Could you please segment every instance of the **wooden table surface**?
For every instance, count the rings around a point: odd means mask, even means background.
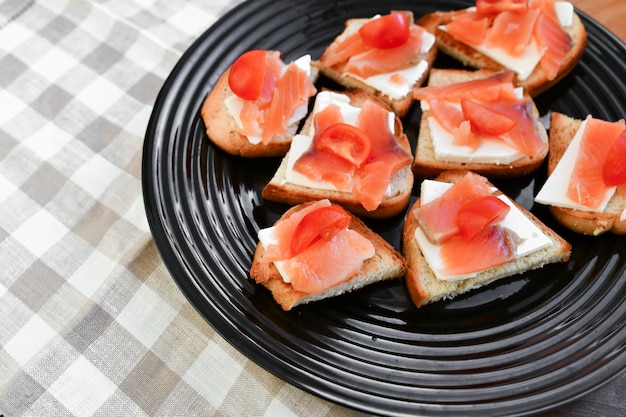
[[[626,18],[626,1],[622,0],[569,0],[575,6],[593,18],[620,38],[622,41],[626,42],[626,24],[623,23]]]

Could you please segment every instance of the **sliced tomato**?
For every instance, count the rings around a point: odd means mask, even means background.
[[[266,50],[252,50],[244,53],[232,64],[229,75],[228,81],[230,89],[239,97],[246,100],[257,100],[261,95],[265,76],[266,62]]]
[[[618,136],[609,151],[603,167],[603,180],[607,186],[617,186],[626,183],[626,130],[623,130]]]
[[[503,114],[495,111],[478,102],[470,100],[461,100],[461,106],[465,117],[470,123],[472,128],[475,132],[493,136],[498,136],[509,131],[515,126],[516,121]]]
[[[347,228],[351,221],[351,217],[345,210],[340,207],[335,205],[331,205],[314,210],[303,217],[294,230],[291,240],[291,252],[294,256],[305,250],[314,243],[321,239],[326,240],[332,239],[338,232]]]
[[[329,152],[346,160],[356,166],[359,166],[368,159],[371,151],[371,143],[364,131],[352,125],[344,123],[336,123],[329,126],[320,133],[315,139],[314,146],[315,150],[320,151]]]
[[[511,208],[502,200],[492,195],[487,195],[466,203],[459,208],[457,215],[457,222],[460,235],[467,237],[473,237],[485,228],[503,219]]]
[[[359,33],[363,42],[372,47],[380,49],[387,49],[399,46],[405,43],[410,38],[410,24],[405,14],[398,12],[391,12],[391,13],[372,20],[366,23],[359,29]]]
[[[505,11],[513,11],[520,12],[528,10],[528,0],[476,0],[476,9],[479,14],[488,15],[492,14],[496,14]]]

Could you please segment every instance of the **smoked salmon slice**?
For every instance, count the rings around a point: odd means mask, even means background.
[[[294,169],[314,181],[329,181],[340,191],[352,192],[364,208],[369,211],[374,210],[381,204],[392,177],[402,168],[411,164],[412,160],[411,154],[399,146],[394,134],[389,127],[389,111],[370,100],[366,100],[362,106],[357,121],[356,127],[364,132],[370,142],[371,150],[368,158],[359,166],[355,165],[343,158],[328,152],[317,152],[313,146],[298,159],[294,165]],[[314,121],[317,135],[333,124],[344,122],[337,105],[330,105],[314,115]]]
[[[293,116],[296,109],[307,102],[309,98],[315,94],[316,90],[309,77],[305,72],[299,69],[295,63],[290,63],[287,67],[285,71],[276,82],[274,93],[264,118],[262,139],[264,143],[271,140],[273,136],[285,133],[290,120]]]
[[[491,19],[475,12],[468,12],[458,15],[454,15],[451,22],[446,25],[446,31],[452,36],[458,40],[468,45],[481,45],[485,39],[488,29],[491,24]]]
[[[411,164],[412,156],[405,150],[399,146],[393,132],[389,129],[389,112],[368,99],[363,105],[357,123],[357,127],[364,131],[371,141],[370,161],[356,174],[357,178],[353,192],[366,210],[375,210],[383,200],[385,192],[393,176],[402,168]]]
[[[443,243],[440,248],[439,254],[442,260],[444,267],[442,271],[445,275],[452,276],[459,276],[478,272],[501,265],[513,259],[515,255],[515,247],[514,238],[510,236],[507,230],[497,225],[493,225],[485,228],[472,237],[468,238],[458,235],[451,238]]]
[[[516,97],[512,83],[514,76],[514,72],[506,71],[486,78],[445,85],[439,86],[432,86],[418,87],[414,89],[413,95],[416,100],[427,100],[440,99],[450,101],[460,101],[461,99],[478,100],[476,99],[489,100],[510,97]]]
[[[530,2],[526,1],[503,2],[493,1],[478,1],[476,10],[460,14],[450,23],[446,27],[447,32],[459,41],[474,47],[498,48],[515,57],[522,57],[534,41],[537,45],[541,54],[539,65],[546,74],[549,81],[555,79],[562,63],[571,45],[572,39],[561,25],[556,10],[554,0],[535,0]],[[480,18],[490,19],[485,29],[481,26],[485,24]]]
[[[341,42],[331,43],[321,58],[324,63],[329,66],[334,66],[344,62],[347,62],[350,57],[358,55],[369,49],[369,48],[362,40],[358,31],[346,36]]]
[[[493,101],[489,103],[495,111],[505,115],[510,118],[516,121],[515,127],[506,133],[499,135],[501,139],[512,147],[531,157],[535,157],[543,153],[548,145],[537,135],[535,125],[532,116],[532,104],[529,99],[523,98],[524,99],[504,100]]]
[[[453,104],[445,100],[433,99],[428,102],[430,113],[435,119],[446,131],[451,132],[455,131],[465,119],[462,110]]]
[[[329,67],[345,64],[342,70],[363,78],[368,78],[374,75],[388,73],[406,68],[417,63],[421,55],[423,28],[414,24],[413,14],[409,11],[393,12],[403,14],[410,23],[408,40],[400,45],[388,48],[377,48],[364,42],[358,29],[362,27],[359,22],[354,19],[349,20],[345,23],[347,29],[342,36],[329,45],[320,58],[320,62]],[[363,25],[374,20],[370,19]]]
[[[513,56],[520,56],[524,54],[532,38],[534,32],[534,28],[541,11],[538,9],[532,9],[525,13],[506,11],[499,13],[494,19],[493,24],[486,33],[484,45],[491,48],[500,48],[506,51]]]
[[[428,102],[430,113],[445,130],[453,135],[455,145],[466,146],[475,150],[480,146],[484,134],[488,137],[498,138],[513,148],[532,158],[542,154],[548,146],[537,133],[533,117],[533,108],[532,101],[526,97],[520,99],[516,95],[512,82],[513,72],[503,72],[487,78],[439,86],[431,86],[421,87],[414,90],[414,98]],[[476,103],[494,113],[504,116],[508,119],[515,121],[514,126],[504,133],[496,135],[489,135],[490,130],[468,129],[466,114],[457,107],[464,101]],[[489,123],[497,120],[488,121],[484,128],[493,127]]]
[[[459,146],[464,146],[468,147],[472,150],[478,149],[482,142],[482,136],[473,130],[469,121],[465,120],[459,125],[459,127],[453,131],[453,144]]]
[[[283,218],[273,226],[277,244],[271,244],[266,247],[263,259],[267,262],[272,262],[284,260],[294,256],[291,252],[291,238],[296,227],[305,216],[314,211],[331,205],[330,201],[326,200],[319,200],[293,213],[288,217]]]
[[[363,78],[367,78],[379,74],[386,73],[405,68],[415,64],[420,55],[422,40],[423,28],[414,25],[410,29],[410,35],[408,41],[399,46],[386,49],[371,48],[359,54],[349,58],[345,68],[345,71]]]
[[[436,244],[440,244],[455,235],[459,233],[459,227],[457,221],[457,215],[460,207],[470,202],[491,194],[492,192],[487,182],[486,178],[470,172],[453,185],[438,198],[422,205],[413,211],[423,232],[432,243]]]
[[[540,66],[545,72],[548,79],[551,80],[555,79],[566,54],[570,47],[572,41],[570,36],[564,31],[560,24],[553,1],[540,0],[532,5],[541,8],[542,12],[535,27],[534,33],[536,41],[543,52],[540,62]]]
[[[295,212],[288,217],[282,219],[273,226],[276,243],[266,246],[263,258],[265,262],[281,262],[281,268],[288,276],[294,289],[308,293],[317,293],[347,280],[360,270],[364,261],[374,255],[375,249],[371,241],[351,229],[342,229],[329,240],[320,239],[299,253],[294,255],[291,250],[292,237],[299,224],[308,214],[313,213],[319,209],[331,206],[330,200],[319,200]]]
[[[311,148],[301,156],[296,162],[294,166],[295,170],[303,174],[313,181],[322,182],[329,182],[339,190],[351,190],[353,183],[353,177],[357,167],[348,161],[331,153],[325,153],[321,156]],[[314,116],[315,136],[323,132],[329,127],[336,124],[344,122],[340,109],[337,105],[331,104],[315,114]]]
[[[309,97],[313,96],[317,91],[307,73],[299,69],[296,64],[292,62],[285,67],[280,58],[280,54],[273,51],[267,54],[266,63],[266,77],[259,100],[242,100],[243,107],[239,117],[242,123],[241,132],[247,136],[260,136],[264,144],[271,141],[274,136],[285,133],[292,117],[297,109],[308,101]]]
[[[624,119],[617,122],[610,122],[587,116],[585,129],[582,136],[580,146],[568,187],[567,196],[576,203],[592,208],[600,206],[604,199],[606,188],[603,178],[604,163],[614,142],[625,128]]]
[[[296,290],[311,294],[320,292],[348,280],[360,270],[365,260],[373,256],[375,252],[375,248],[369,240],[353,230],[348,229],[339,232],[329,241],[320,240],[296,256],[285,261],[282,265],[283,270],[290,278],[291,286]]]

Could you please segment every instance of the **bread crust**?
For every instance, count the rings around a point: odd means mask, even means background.
[[[569,258],[571,250],[571,245],[544,224],[535,216],[511,200],[522,212],[546,233],[554,243],[552,247],[546,248],[483,272],[471,278],[451,282],[439,280],[430,268],[414,236],[415,230],[419,227],[414,211],[421,205],[418,199],[406,215],[402,232],[403,251],[408,267],[405,279],[407,288],[413,302],[418,308],[440,300],[451,299],[459,295],[484,286],[500,279],[542,267],[547,264],[559,262],[566,262]],[[436,180],[453,183],[461,179],[469,171],[461,170],[443,172]],[[498,191],[496,195],[502,193]]]
[[[262,190],[262,197],[267,200],[291,205],[295,205],[310,201],[326,198],[352,212],[362,217],[381,219],[392,217],[401,213],[409,206],[413,185],[413,174],[410,166],[406,166],[396,173],[393,180],[400,185],[398,193],[383,200],[376,210],[370,211],[366,210],[354,195],[350,192],[316,189],[293,184],[284,181],[289,153],[283,159],[274,176]],[[341,93],[350,97],[350,103],[355,106],[359,106],[367,100],[374,100],[387,109],[390,109],[385,102],[360,90]],[[411,146],[408,138],[404,132],[401,121],[396,114],[395,121],[395,130],[394,134],[399,144],[408,154],[412,155]],[[311,126],[313,114],[306,121],[303,131],[307,132],[307,126]]]
[[[546,145],[545,150],[535,157],[526,156],[507,164],[484,163],[470,162],[454,162],[435,159],[435,151],[428,121],[431,113],[427,110],[422,112],[415,155],[412,169],[416,177],[432,178],[447,170],[469,170],[492,179],[501,178],[513,178],[527,175],[537,170],[542,164],[548,154],[548,134],[540,119],[539,111],[531,99],[532,105],[533,121],[535,126],[535,130]],[[485,68],[474,71],[450,69],[442,69],[432,68],[428,85],[446,85],[458,82],[486,78],[497,74],[502,71]],[[526,98],[531,98],[528,94],[524,93]]]
[[[346,62],[339,63],[335,65],[329,66],[325,64],[327,53],[326,50],[314,64],[321,74],[350,90],[361,90],[384,101],[399,117],[404,117],[411,107],[414,101],[411,91],[406,95],[401,98],[393,98],[381,91],[367,84],[362,80],[355,77],[345,71]],[[437,56],[438,49],[434,45],[422,58],[428,63],[428,70],[414,83],[413,87],[417,87],[423,85],[426,81],[430,70]],[[346,23],[346,28],[353,22],[363,22],[369,19],[349,19]],[[334,41],[335,43],[346,32],[342,32]],[[416,65],[419,61],[414,63]]]
[[[260,243],[257,244],[250,270],[250,277],[270,291],[275,301],[280,305],[283,310],[288,311],[297,306],[308,303],[336,296],[359,289],[371,284],[384,281],[398,279],[404,276],[406,269],[405,260],[395,248],[379,235],[370,229],[357,217],[353,214],[349,228],[359,233],[372,242],[375,248],[375,255],[364,262],[360,271],[346,282],[339,284],[320,293],[310,294],[295,290],[290,284],[284,282],[274,264],[263,261],[264,249]],[[286,218],[314,202],[308,202],[291,208],[280,218]]]
[[[448,12],[438,11],[422,16],[416,23],[434,34],[437,39],[437,44],[439,51],[454,58],[466,66],[474,68],[489,68],[501,71],[507,69],[500,64],[469,46],[457,40],[439,27],[450,23],[455,15],[463,14],[466,10],[456,10]],[[572,44],[565,57],[558,74],[554,79],[549,80],[545,72],[541,67],[537,66],[531,75],[523,80],[516,79],[516,84],[523,87],[531,97],[536,97],[550,88],[569,74],[577,65],[585,49],[587,41],[587,32],[578,14],[574,11],[572,25],[564,30],[572,37]]]
[[[549,206],[550,212],[560,224],[577,233],[596,236],[607,233],[622,235],[626,234],[626,218],[621,219],[623,212],[626,208],[626,184],[622,184],[617,189],[614,195],[603,212],[590,212],[554,206]],[[552,112],[550,118],[550,155],[548,159],[548,176],[552,173],[581,125],[582,121],[558,112]]]
[[[247,137],[239,132],[236,121],[229,113],[225,105],[226,99],[234,94],[228,84],[228,77],[231,69],[229,67],[220,77],[211,91],[207,96],[201,108],[201,116],[205,125],[207,136],[217,147],[230,154],[236,156],[251,158],[284,156],[288,151],[292,137],[297,133],[298,123],[289,126],[285,134],[275,137],[271,142],[252,144]]]

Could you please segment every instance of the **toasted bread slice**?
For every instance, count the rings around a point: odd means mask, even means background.
[[[592,212],[554,206],[549,206],[549,210],[558,222],[575,232],[587,235],[599,235],[607,232],[617,234],[626,234],[626,184],[621,184],[603,212]],[[548,176],[552,173],[581,125],[582,121],[558,112],[552,112],[550,123],[550,148],[548,160]]]
[[[426,110],[422,112],[413,167],[414,174],[419,177],[433,177],[447,170],[462,169],[469,170],[490,178],[519,177],[532,173],[541,166],[548,153],[548,145],[542,153],[533,157],[526,156],[509,163],[456,162],[437,159],[435,155],[435,150],[428,120],[431,115],[430,111]],[[487,78],[501,73],[501,71],[489,69],[483,69],[475,71],[465,70],[432,68],[428,83],[429,86],[444,86],[467,81]],[[548,134],[540,119],[539,111],[531,98],[533,105],[532,114],[536,132],[544,143],[548,143]]]
[[[436,36],[439,51],[454,58],[466,66],[477,69],[482,68],[491,68],[497,70],[509,70],[504,66],[470,46],[459,41],[441,28],[451,22],[455,15],[464,14],[467,10],[457,10],[453,11],[439,11],[424,15],[416,23],[425,28]],[[557,83],[571,72],[578,63],[586,47],[587,33],[585,28],[576,12],[573,12],[572,25],[564,28],[572,40],[570,47],[565,56],[558,73],[554,79],[549,79],[544,70],[538,65],[526,79],[517,80],[517,85],[522,86],[534,98]]]
[[[359,89],[364,91],[385,101],[398,116],[402,117],[407,113],[414,101],[411,93],[412,87],[403,96],[393,96],[368,83],[367,81],[351,74],[345,70],[347,61],[331,65],[327,65],[330,46],[314,64],[318,68],[320,73],[337,83],[348,89]],[[437,55],[438,50],[434,41],[427,52],[421,54],[418,60],[412,64],[417,64],[421,61],[426,64],[426,70],[422,73],[421,77],[414,82],[412,88],[423,85],[427,79],[429,71]],[[350,27],[353,25],[359,27],[370,19],[360,18],[358,19],[350,19],[346,22],[344,31],[336,37],[331,46],[339,43],[346,38],[349,34],[355,31]],[[425,36],[433,36],[430,33]]]
[[[242,133],[237,121],[230,112],[226,103],[234,94],[229,85],[228,80],[231,68],[229,67],[220,77],[213,88],[207,96],[201,108],[201,116],[205,125],[207,135],[214,144],[224,151],[232,155],[251,158],[283,156],[288,151],[292,138],[296,134],[302,119],[295,120],[289,125],[284,133],[273,137],[271,141],[265,143],[258,141],[250,140],[246,135]],[[318,72],[312,65],[311,70],[311,81],[315,82]]]
[[[398,279],[404,276],[406,269],[404,258],[384,239],[365,225],[360,219],[351,214],[352,218],[349,227],[371,241],[375,249],[374,256],[364,261],[362,266],[358,273],[346,281],[321,292],[311,294],[295,290],[290,284],[285,282],[273,262],[266,262],[263,258],[265,251],[261,242],[257,245],[250,270],[250,277],[270,290],[275,301],[286,311],[290,310],[296,306],[336,296],[356,290],[368,285],[384,281]],[[284,219],[314,202],[308,202],[291,208],[280,218]]]
[[[410,164],[400,169],[391,180],[390,188],[394,191],[387,196],[375,210],[367,211],[352,192],[313,188],[291,183],[286,181],[289,153],[286,154],[271,181],[262,189],[262,197],[267,200],[292,205],[327,198],[333,202],[360,216],[368,218],[387,218],[397,215],[406,209],[410,201],[413,184],[413,175]],[[381,106],[390,111],[383,101],[360,90],[356,90],[343,93],[350,98],[350,104],[359,108],[367,100],[374,100]],[[407,154],[412,155],[411,146],[398,116],[395,116],[395,128],[394,135],[401,148],[405,150]],[[310,134],[312,128],[314,114],[311,113],[302,130],[303,134]]]
[[[499,266],[484,271],[473,277],[455,281],[446,281],[438,279],[427,262],[420,247],[415,238],[415,231],[419,226],[414,211],[421,205],[418,199],[406,216],[402,233],[403,251],[407,264],[406,284],[411,297],[416,306],[420,307],[441,300],[452,299],[456,296],[487,285],[497,280],[542,267],[547,264],[567,261],[570,255],[571,245],[544,224],[531,213],[511,200],[516,206],[525,215],[547,235],[552,242],[552,245],[526,255]],[[455,170],[442,173],[436,180],[453,183],[461,179],[468,171]],[[499,190],[494,195],[500,194]]]

